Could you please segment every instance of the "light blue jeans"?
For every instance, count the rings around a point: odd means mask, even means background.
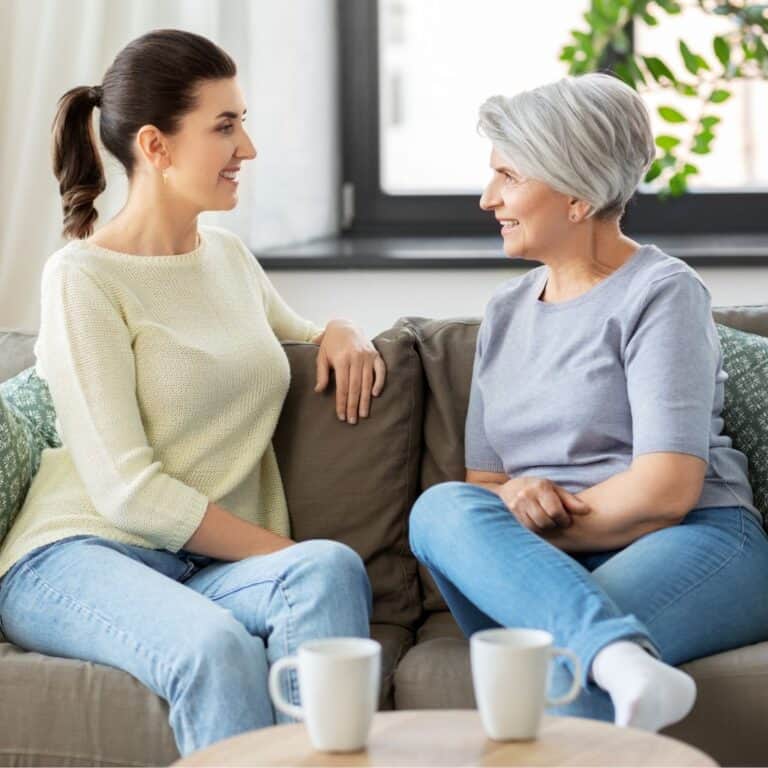
[[[582,662],[581,693],[572,704],[548,709],[548,713],[614,721],[611,698],[589,678],[592,660],[602,647],[621,638],[640,642],[658,658],[673,665],[768,639],[768,536],[754,514],[742,507],[701,508],[691,511],[681,523],[646,535],[619,550],[582,554],[565,553],[519,523],[498,496],[486,489],[458,481],[434,485],[417,500],[410,517],[410,541],[413,552],[431,573],[450,610],[467,638],[479,630],[501,626],[545,629],[554,636],[554,645],[571,648]],[[573,677],[570,662],[561,658],[552,663],[551,693],[558,696],[570,687]]]
[[[10,641],[27,650],[96,662],[124,669],[169,703],[169,721],[181,756],[228,737],[291,719],[272,709],[267,684],[269,666],[283,656],[294,654],[302,641],[331,636],[368,637],[372,602],[371,588],[362,560],[352,549],[336,541],[308,540],[267,555],[252,556],[236,562],[222,561],[180,550],[177,554],[118,543],[100,537],[80,535],[40,547],[18,561],[0,582],[0,617],[4,634]],[[295,672],[284,673],[284,695],[296,705],[300,702]]]

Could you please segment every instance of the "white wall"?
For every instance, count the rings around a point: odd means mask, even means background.
[[[270,271],[270,278],[287,302],[300,314],[321,324],[333,317],[346,317],[356,322],[370,337],[387,328],[400,316],[411,315],[440,318],[459,316],[479,316],[495,287],[503,281],[523,272],[517,269],[501,270],[425,270],[361,271],[347,270],[314,272],[288,271]],[[709,288],[715,305],[754,304],[768,304],[768,269],[749,267],[718,268],[708,267],[697,270]]]

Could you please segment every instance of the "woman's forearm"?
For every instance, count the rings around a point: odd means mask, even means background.
[[[573,515],[571,527],[553,529],[542,532],[541,537],[563,550],[571,552],[614,550],[626,546],[642,536],[680,522],[685,513],[674,493],[674,485],[664,484],[633,467],[610,477],[605,481],[576,494],[590,506],[591,512],[585,515]]]
[[[227,561],[238,561],[255,554],[265,554],[285,548],[293,544],[292,540],[236,516],[215,503],[210,501],[202,522],[183,548],[188,551]]]

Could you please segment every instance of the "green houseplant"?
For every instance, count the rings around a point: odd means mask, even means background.
[[[686,4],[680,0],[591,0],[590,9],[584,14],[587,30],[572,30],[572,37],[562,49],[560,58],[568,64],[570,75],[608,69],[641,93],[651,89],[662,89],[676,92],[690,99],[690,108],[684,111],[674,106],[658,106],[658,113],[669,127],[655,137],[659,152],[645,178],[647,182],[659,179],[661,195],[680,196],[687,190],[689,178],[700,172],[694,158],[710,153],[720,119],[716,107],[732,96],[731,83],[738,79],[768,79],[768,3],[733,0],[690,0]],[[678,48],[685,71],[685,77],[676,76],[666,61],[648,52],[634,50],[631,39],[634,24],[657,25],[661,14],[679,14],[687,7],[699,7],[703,12],[726,16],[732,23],[730,32],[712,37],[709,51],[699,52],[680,38]]]

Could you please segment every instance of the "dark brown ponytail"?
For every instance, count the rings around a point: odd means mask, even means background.
[[[98,214],[93,204],[97,196],[104,191],[106,184],[103,165],[95,142],[92,117],[93,109],[100,104],[100,88],[82,86],[70,89],[59,99],[57,112],[53,125],[53,171],[59,182],[59,190],[62,197],[63,217],[63,236],[68,237],[82,238],[90,235]]]
[[[99,106],[99,136],[104,147],[123,165],[130,181],[136,164],[133,141],[142,125],[151,124],[167,135],[172,135],[179,130],[182,117],[197,107],[197,89],[202,81],[236,77],[236,64],[222,49],[205,37],[181,30],[163,29],[150,32],[134,40],[121,50],[104,76],[102,86],[72,88],[61,97],[53,126],[53,171],[59,183],[63,209],[63,235],[69,238],[84,238],[92,233],[98,214],[93,204],[106,185],[104,170],[95,141],[92,116],[94,107]]]

